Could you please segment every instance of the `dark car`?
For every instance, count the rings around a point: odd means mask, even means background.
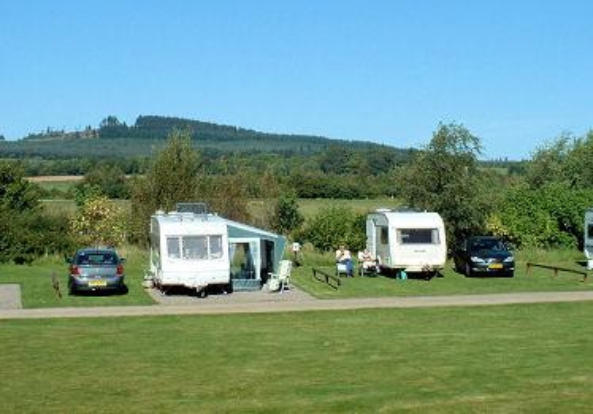
[[[69,273],[68,284],[70,295],[80,291],[110,291],[125,292],[125,287],[124,280],[125,274],[123,264],[125,260],[119,257],[116,251],[110,248],[86,248],[78,250],[72,258],[66,259],[69,264]]]
[[[469,277],[474,275],[495,276],[501,276],[514,277],[515,261],[514,255],[507,245],[499,237],[489,236],[475,236],[464,240],[458,247],[453,254],[454,263],[457,271],[464,274]]]

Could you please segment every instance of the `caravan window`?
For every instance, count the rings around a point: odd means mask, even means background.
[[[210,258],[213,259],[217,259],[221,258],[223,254],[222,243],[222,236],[220,235],[212,235],[214,236],[210,236]]]
[[[593,224],[588,224],[587,227],[587,238],[592,239],[593,237]]]
[[[439,238],[439,234],[437,229],[397,229],[398,240],[400,244],[437,244],[440,242]]]
[[[166,238],[167,248],[167,253],[168,257],[175,258],[180,258],[180,250],[179,237],[168,237]]]
[[[167,253],[168,257],[176,259],[193,260],[200,260],[219,259],[223,257],[223,239],[222,235],[202,235],[200,236],[172,236],[166,238],[167,246]]]
[[[191,260],[197,259],[204,260],[208,258],[207,236],[186,236],[182,238],[183,246],[183,258]]]

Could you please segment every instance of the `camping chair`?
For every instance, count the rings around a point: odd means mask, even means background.
[[[342,274],[348,276],[348,271],[347,266],[345,263],[337,262],[336,265],[336,276],[338,277]]]
[[[278,291],[281,293],[283,293],[285,289],[290,289],[289,283],[292,266],[292,260],[282,260],[280,263],[278,273],[269,273],[270,279],[269,277],[268,286],[270,291]]]

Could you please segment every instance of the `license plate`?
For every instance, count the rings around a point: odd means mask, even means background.
[[[107,286],[107,282],[105,281],[100,280],[98,281],[89,281],[88,284],[91,287],[103,287]]]
[[[502,269],[503,267],[504,266],[500,263],[493,263],[495,264],[490,264],[489,267],[491,269]]]

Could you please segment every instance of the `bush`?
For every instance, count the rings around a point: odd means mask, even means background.
[[[343,206],[331,206],[321,210],[318,214],[308,221],[306,226],[298,238],[309,242],[318,250],[323,252],[334,250],[340,245],[346,245],[352,250],[361,250],[365,248],[366,242],[366,216],[355,212],[351,209]]]
[[[532,189],[521,187],[509,191],[496,212],[489,217],[487,227],[490,232],[505,237],[518,247],[555,248],[577,248],[582,249],[584,212],[593,205],[593,190],[575,190],[560,184],[549,184],[540,188]]]

